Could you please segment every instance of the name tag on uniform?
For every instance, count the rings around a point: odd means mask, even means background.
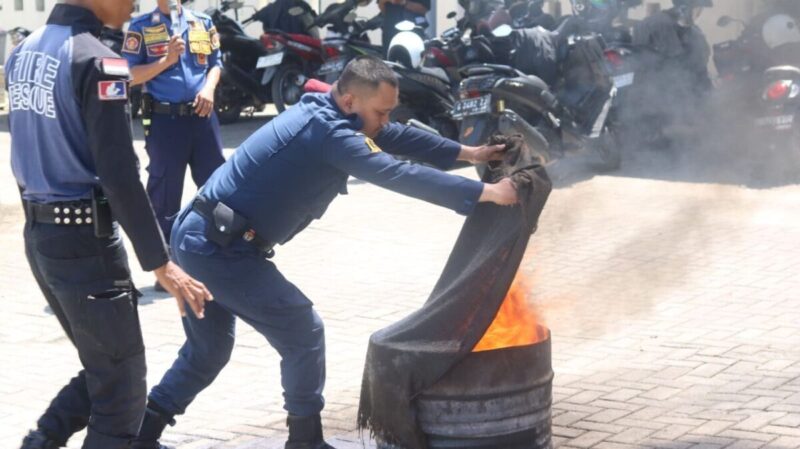
[[[100,81],[98,84],[98,96],[101,101],[106,101],[127,100],[127,83],[124,81]]]
[[[156,43],[168,42],[170,38],[165,24],[163,24],[153,27],[143,27],[143,33],[145,45],[158,44]]]
[[[210,55],[212,52],[212,44],[209,32],[198,30],[191,30],[189,33],[189,40],[190,52],[196,54]]]

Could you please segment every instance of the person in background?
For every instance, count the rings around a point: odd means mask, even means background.
[[[146,93],[143,98],[142,109],[143,120],[150,120],[149,126],[145,121],[146,148],[149,158],[147,191],[163,233],[169,242],[172,220],[180,208],[187,166],[191,167],[193,181],[198,187],[203,185],[214,170],[224,162],[219,124],[214,109],[215,90],[220,78],[222,63],[219,35],[210,17],[177,4],[180,35],[174,35],[168,0],[158,0],[158,6],[151,12],[132,19],[125,36],[122,54],[130,63],[133,86],[144,84]],[[156,291],[163,291],[162,286],[156,281]]]

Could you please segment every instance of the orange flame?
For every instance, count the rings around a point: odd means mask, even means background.
[[[528,345],[534,344],[547,338],[547,329],[539,324],[539,320],[533,308],[528,304],[527,295],[530,290],[526,285],[525,279],[517,274],[495,318],[477,345],[473,348],[473,352],[477,352]]]

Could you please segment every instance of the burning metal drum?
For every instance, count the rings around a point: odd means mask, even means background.
[[[536,332],[541,338],[534,344],[473,352],[456,365],[432,387],[417,397],[415,401],[418,423],[427,436],[429,449],[548,449],[552,447],[551,436],[552,372],[550,332],[547,328],[536,325]],[[379,449],[401,449],[391,445],[379,444]]]

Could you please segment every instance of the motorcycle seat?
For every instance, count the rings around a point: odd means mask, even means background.
[[[292,33],[288,35],[291,39],[301,43],[317,49],[321,48],[322,44],[321,40],[305,34],[300,34]]]
[[[766,75],[770,75],[789,74],[793,76],[800,77],[800,68],[795,66],[785,65],[783,66],[778,66],[769,68],[765,72]]]
[[[443,69],[439,68],[420,67],[420,72],[438,79],[443,82],[449,85],[451,81],[447,74]]]

